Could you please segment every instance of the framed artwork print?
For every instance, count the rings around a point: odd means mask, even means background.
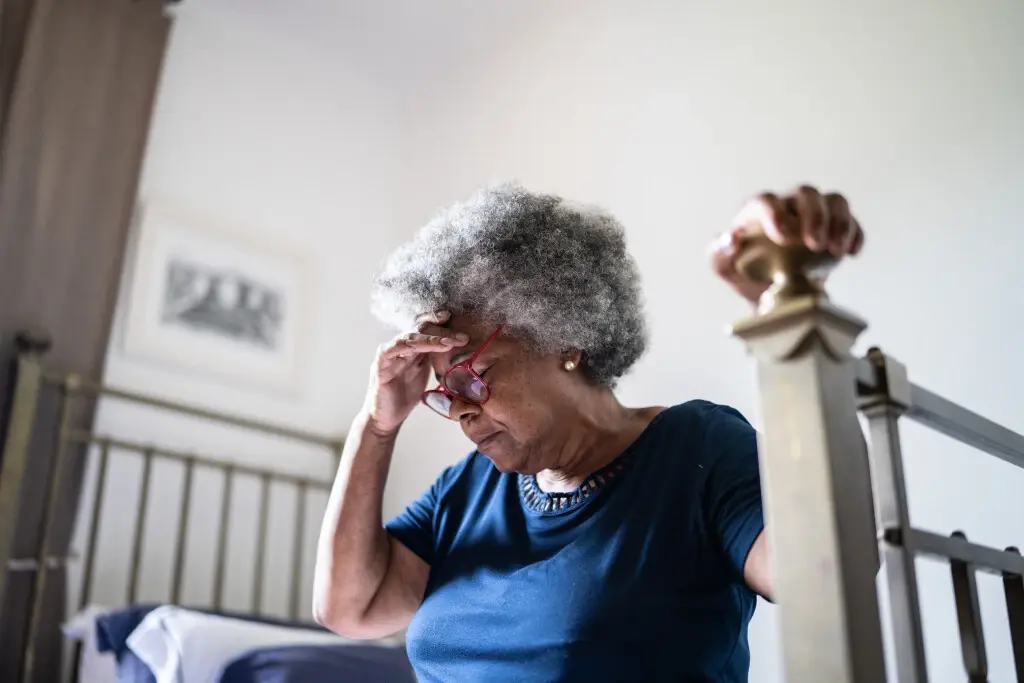
[[[123,341],[125,354],[250,388],[293,394],[301,390],[304,341],[309,270],[306,258],[281,245],[271,245],[238,232],[216,228],[183,213],[147,202],[138,209],[135,258],[129,290]]]

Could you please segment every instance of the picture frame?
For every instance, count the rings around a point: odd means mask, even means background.
[[[304,366],[311,270],[308,258],[299,251],[199,217],[192,212],[147,200],[137,206],[135,245],[123,331],[124,355],[187,372],[199,378],[229,383],[240,388],[292,396],[299,394],[304,384]]]

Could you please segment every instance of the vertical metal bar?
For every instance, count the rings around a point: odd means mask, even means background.
[[[214,609],[220,609],[222,605],[226,554],[228,538],[234,469],[232,465],[228,464],[223,467],[224,478],[223,482],[218,539],[218,545],[216,552],[213,598]]]
[[[264,572],[266,555],[266,542],[269,506],[269,494],[270,476],[267,472],[261,476],[261,491],[259,509],[259,517],[254,575],[253,579],[251,603],[253,613],[257,615],[261,614]]]
[[[1007,574],[1003,576],[1004,592],[1006,600],[1011,641],[1014,657],[1016,676],[1018,683],[1024,683],[1024,576],[1020,575]],[[1019,553],[1018,549],[1014,547],[1008,547],[1007,552]]]
[[[779,609],[785,679],[791,683],[877,683],[885,680],[882,632],[875,581],[878,553],[865,445],[856,414],[855,369],[850,350],[865,323],[829,303],[822,295],[814,294],[789,299],[733,328],[757,360],[760,411],[763,424],[760,453],[766,524],[772,556],[774,590]]]
[[[99,528],[99,523],[109,464],[110,445],[108,441],[104,440],[99,442],[100,450],[97,466],[98,472],[90,514],[82,579],[79,594],[79,610],[84,609],[88,604],[91,596]],[[83,645],[81,641],[76,641],[73,648],[72,660],[70,664],[71,677],[69,683],[78,683],[79,679]]]
[[[298,619],[304,554],[305,519],[306,515],[308,484],[304,481],[297,484],[296,497],[295,524],[293,535],[290,599],[290,617],[293,621]]]
[[[35,644],[42,616],[42,610],[46,597],[46,588],[49,572],[49,546],[60,499],[58,494],[63,482],[64,466],[71,415],[71,396],[78,383],[78,377],[69,374],[60,389],[59,424],[53,464],[48,473],[43,504],[43,512],[35,554],[36,568],[35,580],[29,598],[31,609],[24,653],[24,663],[22,671],[22,682],[28,683],[33,680],[35,661]]]
[[[969,683],[987,683],[988,674],[985,644],[974,568],[968,563],[951,559],[950,564],[964,666],[968,674]],[[959,531],[952,533],[953,537],[966,540],[965,534]]]
[[[86,607],[91,596],[93,575],[95,570],[96,548],[98,540],[99,524],[103,500],[106,488],[106,480],[109,464],[109,455],[110,447],[108,442],[102,441],[100,445],[100,452],[97,466],[98,472],[93,501],[91,509],[88,533],[79,603],[79,609]]]
[[[5,604],[5,593],[8,581],[8,567],[18,526],[22,492],[37,409],[38,399],[43,380],[40,358],[49,348],[49,341],[26,334],[18,334],[15,339],[18,351],[15,367],[14,387],[0,461],[0,605]]]
[[[905,532],[910,528],[909,510],[898,422],[909,398],[909,384],[904,366],[872,348],[867,356],[876,372],[876,392],[862,399],[860,407],[868,422],[871,443],[869,453],[877,523],[884,532],[881,550],[885,575],[889,589],[897,678],[900,683],[927,683],[927,673],[914,552],[903,541]]]
[[[151,483],[153,452],[148,450],[143,453],[143,469],[139,505],[135,521],[132,545],[130,574],[127,592],[127,600],[129,605],[135,603],[137,596],[138,586],[142,557],[142,546],[148,507],[149,492]]]
[[[80,675],[80,670],[82,654],[82,641],[75,641],[71,664],[70,665],[70,678],[69,683],[79,683]]]
[[[179,512],[178,528],[175,539],[175,557],[172,581],[171,600],[172,604],[178,604],[180,600],[181,587],[183,579],[185,551],[188,532],[193,473],[195,465],[195,460],[189,457],[184,464],[184,474]]]

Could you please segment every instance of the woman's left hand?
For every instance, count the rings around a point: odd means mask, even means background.
[[[750,200],[735,218],[732,226],[713,246],[711,253],[711,265],[716,274],[731,285],[739,294],[755,305],[768,286],[764,283],[752,281],[743,277],[736,271],[735,262],[743,230],[752,222],[761,223],[768,237],[780,245],[801,243],[816,251],[830,251],[834,256],[854,255],[862,248],[864,239],[863,231],[851,213],[846,199],[838,193],[822,193],[810,186],[802,186],[789,193],[782,195],[763,193]]]

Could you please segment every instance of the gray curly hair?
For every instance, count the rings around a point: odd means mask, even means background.
[[[627,253],[623,228],[613,216],[597,208],[572,203],[556,196],[530,192],[513,183],[482,190],[470,201],[455,204],[422,228],[413,240],[391,253],[375,280],[371,309],[379,319],[398,328],[410,327],[418,315],[439,310],[472,315],[491,322],[505,324],[507,332],[541,354],[573,350],[582,351],[582,370],[595,381],[610,388],[641,356],[648,345],[640,282],[635,260]]]

